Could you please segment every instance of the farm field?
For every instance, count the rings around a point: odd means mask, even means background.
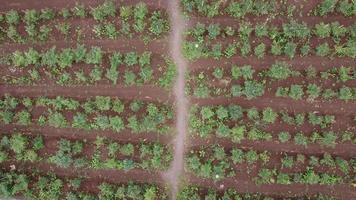
[[[356,200],[356,2],[352,0],[321,0],[307,1],[285,0],[112,0],[102,1],[86,0],[38,1],[2,0],[0,8],[0,198],[11,198],[49,200],[96,200],[128,199],[137,200],[256,200],[302,199],[323,200]]]

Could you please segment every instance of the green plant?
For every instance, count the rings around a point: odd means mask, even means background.
[[[11,10],[7,12],[6,11],[5,18],[6,23],[8,23],[10,25],[17,25],[20,21],[20,17],[17,11],[13,10]]]
[[[268,34],[268,26],[265,24],[257,24],[255,27],[255,33],[257,37],[261,37],[269,35]]]
[[[308,138],[301,133],[297,133],[294,137],[294,140],[295,144],[300,145],[307,146],[308,144]]]
[[[71,10],[74,15],[81,18],[85,18],[87,14],[85,8],[83,4],[76,3],[75,8],[74,6]]]
[[[294,84],[292,85],[291,85],[289,93],[289,97],[293,98],[291,99],[299,100],[303,98],[304,92],[302,87],[303,86]]]
[[[266,47],[264,43],[260,43],[262,44],[257,45],[254,50],[255,56],[260,59],[261,58],[263,58],[265,54],[265,51]]]
[[[88,53],[86,54],[85,58],[85,62],[88,64],[101,64],[103,55],[102,55],[103,53],[100,47],[92,47]]]
[[[271,108],[267,107],[269,108],[264,109],[262,113],[263,115],[262,120],[268,123],[274,123],[278,115],[278,114],[274,112]]]
[[[12,150],[17,154],[22,154],[25,150],[28,144],[28,139],[24,136],[18,133],[16,134],[14,134],[10,139],[10,146],[11,150]]]
[[[281,141],[283,143],[288,142],[291,138],[290,134],[287,132],[280,132],[278,136],[279,141]]]
[[[66,19],[70,18],[71,16],[70,10],[66,8],[62,8],[59,13],[61,15],[62,15],[63,18]]]
[[[321,90],[321,88],[315,84],[308,84],[306,92],[308,94],[308,98],[313,99],[314,99],[320,96]]]
[[[316,13],[319,15],[323,16],[329,13],[329,12],[333,12],[335,8],[338,1],[339,0],[323,0],[319,5],[316,10]]]
[[[318,37],[325,38],[330,37],[331,31],[331,29],[330,24],[326,24],[323,22],[320,23],[315,25],[315,29],[314,32]]]
[[[287,168],[292,168],[294,164],[294,158],[291,156],[286,156],[281,159],[282,167]]]
[[[133,12],[135,22],[133,26],[135,31],[138,32],[143,32],[143,31],[145,28],[146,24],[145,20],[147,13],[148,15],[148,10],[146,4],[142,3],[138,3],[134,8],[134,14]]]
[[[151,23],[150,28],[149,27],[150,32],[157,36],[158,36],[167,31],[169,28],[168,22],[164,19],[163,18],[161,12],[157,11],[154,11],[150,19]]]
[[[38,22],[39,18],[39,13],[37,13],[37,11],[32,9],[30,10],[25,10],[25,14],[24,15],[23,20],[27,25],[32,24],[36,24]]]
[[[68,126],[68,123],[66,119],[62,114],[58,112],[54,112],[50,111],[48,118],[48,123],[49,125],[54,127],[57,128],[64,128]]]
[[[31,122],[31,115],[28,111],[22,110],[24,111],[21,111],[17,113],[16,112],[15,119],[17,119],[17,124],[22,125],[29,125]]]
[[[347,100],[345,101],[351,100],[355,98],[356,94],[355,90],[352,89],[348,87],[344,86],[343,87],[339,89],[339,98],[343,100]]]
[[[295,55],[296,50],[297,46],[294,42],[288,42],[284,47],[284,52],[289,58],[293,58]]]
[[[111,129],[117,132],[119,132],[124,129],[124,123],[122,119],[118,116],[114,116],[116,117],[110,117],[110,121]]]
[[[290,67],[287,63],[283,62],[277,62],[273,64],[272,65],[269,69],[267,73],[268,76],[273,79],[282,80],[289,78],[292,74],[293,72],[290,68]]]
[[[100,21],[100,22],[109,17],[114,17],[116,13],[116,9],[114,3],[111,1],[105,1],[104,3],[94,8],[92,8],[91,13],[95,20]]]
[[[43,20],[50,20],[54,18],[55,17],[55,13],[52,9],[46,8],[42,9],[41,8],[41,12],[39,18]]]
[[[275,182],[274,176],[276,172],[274,171],[276,170],[273,170],[264,168],[262,169],[258,172],[258,177],[256,181],[257,184],[270,184]]]
[[[263,95],[265,87],[263,83],[261,83],[257,82],[253,80],[251,81],[245,81],[244,86],[244,90],[243,92],[247,99],[251,99],[256,98]]]
[[[214,77],[218,79],[222,79],[222,78],[224,74],[224,72],[222,68],[218,67],[216,68],[215,68],[213,73]]]
[[[318,46],[317,45],[316,51],[316,55],[321,56],[323,57],[328,55],[330,53],[330,49],[328,43],[324,43],[322,44]]]

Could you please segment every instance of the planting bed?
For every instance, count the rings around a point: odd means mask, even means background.
[[[192,105],[189,114],[189,126],[190,144],[187,150],[185,168],[190,185],[185,188],[181,195],[191,196],[187,199],[239,199],[232,194],[242,193],[241,199],[356,199],[355,180],[355,108],[356,70],[355,49],[355,4],[350,1],[224,1],[204,1],[182,0],[182,8],[189,20],[189,27],[185,34],[186,40],[183,46],[183,54],[189,62],[186,91]],[[344,175],[340,170],[340,164],[351,171]]]
[[[103,1],[85,0],[39,1],[1,0],[0,12],[0,198],[18,198],[48,200],[61,199],[105,200],[120,199],[154,200],[165,199],[192,200],[235,200],[310,199],[323,200],[336,199],[347,200],[356,199],[356,3],[352,0],[323,0],[307,1],[285,0],[156,0],[113,0]]]

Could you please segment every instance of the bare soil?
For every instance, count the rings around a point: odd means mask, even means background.
[[[52,97],[61,96],[79,98],[86,98],[96,96],[106,96],[117,97],[123,99],[132,100],[136,99],[151,102],[174,104],[174,99],[170,91],[153,85],[145,85],[140,87],[119,85],[115,86],[105,83],[89,86],[79,86],[67,87],[55,85],[47,80],[36,86],[12,86],[0,84],[0,94],[3,95],[7,93],[20,97],[34,97],[45,96]],[[42,43],[36,43],[16,44],[11,42],[0,45],[0,52],[2,56],[17,50],[26,50],[31,47],[40,51],[54,46],[58,49],[72,47],[74,48],[78,42],[87,46],[98,46],[107,52],[119,51],[124,52],[134,51],[138,52],[151,51],[154,56],[153,65],[163,65],[162,60],[156,60],[158,55],[163,56],[167,55],[168,49],[168,38],[164,37],[152,40],[145,44],[142,40],[136,36],[130,39],[121,37],[114,40],[108,39],[93,39],[93,35],[89,26],[94,22],[90,19],[86,18],[82,20],[74,19],[70,19],[69,22],[73,22],[73,26],[81,26],[86,36],[83,40],[77,41],[75,37],[64,38],[54,31],[50,41]],[[127,172],[115,170],[94,170],[82,169],[78,170],[71,168],[65,169],[42,163],[35,164],[31,163],[10,161],[1,164],[1,170],[6,171],[10,171],[10,165],[15,164],[17,168],[27,174],[31,174],[34,168],[41,173],[46,174],[50,172],[64,178],[77,177],[83,176],[88,178],[85,184],[85,191],[92,192],[98,192],[97,185],[103,181],[111,183],[126,183],[131,181],[139,183],[155,183],[165,188],[166,184],[158,172],[150,172],[142,170],[131,170]],[[3,134],[9,134],[15,131],[20,131],[30,135],[42,134],[48,141],[46,145],[47,150],[52,152],[57,149],[53,146],[58,138],[65,138],[71,140],[95,140],[97,136],[104,136],[114,141],[124,143],[158,142],[162,144],[170,145],[171,141],[171,135],[160,135],[156,133],[150,133],[134,134],[127,130],[117,133],[110,131],[87,131],[68,128],[58,129],[49,127],[29,126],[7,125],[1,125],[0,128]],[[0,12],[2,12],[14,9],[18,10],[51,8],[57,10],[74,7],[76,2],[72,1],[34,1],[28,2],[3,0],[0,6]],[[120,5],[133,5],[139,2],[145,2],[150,9],[165,9],[167,5],[167,1],[155,1],[143,0],[123,1],[119,0],[114,2]],[[84,0],[79,3],[93,7],[102,3],[102,1]],[[2,65],[1,75],[9,74]],[[61,23],[61,19],[55,21]],[[160,72],[155,70],[156,75]]]
[[[0,85],[0,93],[3,94],[9,93],[15,96],[24,97],[28,96],[29,97],[47,96],[50,97],[62,96],[71,97],[86,98],[96,96],[108,96],[121,98],[126,99],[134,99],[150,101],[155,100],[159,102],[168,102],[172,100],[168,92],[161,88],[149,86],[134,87],[114,86],[107,85],[87,86],[75,86],[71,87],[55,86],[49,86],[45,85],[39,86],[12,86]]]
[[[278,155],[287,154],[321,155],[327,152],[334,156],[340,156],[346,158],[355,158],[355,145],[350,142],[337,144],[334,148],[324,147],[318,144],[310,144],[306,147],[297,145],[293,142],[281,143],[275,138],[280,131],[289,131],[293,137],[294,133],[302,132],[309,136],[313,131],[328,131],[332,130],[337,132],[347,130],[354,134],[356,125],[353,120],[356,106],[355,101],[345,101],[334,99],[329,101],[318,99],[311,101],[305,97],[301,100],[295,100],[288,98],[275,97],[274,93],[278,86],[286,87],[292,84],[301,84],[316,83],[328,88],[338,89],[344,85],[350,87],[355,87],[356,83],[354,80],[343,83],[331,78],[325,81],[319,77],[313,80],[302,77],[296,77],[282,81],[268,82],[264,96],[249,100],[243,97],[226,97],[222,95],[213,95],[209,98],[199,98],[191,97],[190,102],[194,105],[200,106],[237,104],[245,108],[255,107],[260,110],[269,107],[276,110],[285,110],[291,113],[316,111],[320,114],[335,115],[337,122],[327,129],[312,126],[306,122],[301,127],[291,126],[277,120],[275,124],[258,127],[272,133],[274,139],[270,141],[257,141],[243,140],[239,143],[234,143],[229,139],[219,138],[214,135],[203,139],[194,134],[189,139],[189,149],[197,150],[202,147],[206,148],[217,144],[225,148],[235,148],[252,149],[258,151],[268,151],[275,155],[271,156],[272,164],[278,167],[277,161]],[[242,66],[249,65],[257,72],[268,68],[277,61],[282,61],[290,64],[292,69],[300,71],[312,66],[318,71],[325,71],[332,68],[342,66],[352,66],[356,64],[355,59],[344,57],[323,57],[312,55],[301,57],[298,51],[293,59],[283,56],[272,56],[267,48],[265,57],[259,60],[254,56],[244,56],[237,55],[227,58],[223,57],[219,59],[211,58],[200,58],[189,63],[189,70],[192,76],[196,76],[201,72],[205,72],[207,85],[229,91],[232,84],[242,84],[238,82],[225,77],[229,75],[232,65]],[[261,185],[256,185],[246,173],[248,169],[252,170],[255,176],[259,165],[255,165],[249,168],[239,165],[235,168],[240,172],[236,176],[218,181],[200,178],[186,170],[187,182],[198,185],[204,189],[213,188],[221,192],[230,187],[242,193],[261,193],[279,200],[288,197],[299,199],[304,199],[306,194],[315,194],[320,193],[333,196],[337,199],[356,199],[356,189],[349,184],[343,184],[331,186],[294,184],[288,185],[269,184]],[[234,18],[224,14],[211,18],[202,16],[197,13],[192,13],[189,19],[189,28],[194,27],[197,23],[210,24],[219,24],[221,28],[227,26],[238,28],[242,21],[253,24],[264,23],[279,27],[284,23],[288,23],[292,19],[300,23],[304,22],[311,27],[321,22],[327,23],[337,21],[346,27],[354,24],[356,16],[346,17],[334,12],[324,17],[314,16],[310,13],[321,1],[303,1],[289,0],[284,4],[277,3],[278,11],[284,10],[286,5],[292,5],[296,6],[298,13],[292,18],[281,16],[272,17],[248,15],[241,19]],[[204,40],[210,44],[220,43],[224,46],[235,41],[235,38],[220,37],[212,41]],[[216,67],[223,68],[225,76],[221,82],[210,75]],[[268,44],[272,43],[267,39],[254,36],[250,39],[251,49],[261,42]],[[312,47],[324,42],[333,43],[330,39],[322,40],[312,37],[310,41]],[[236,123],[246,124],[250,122],[245,117],[238,122],[232,122],[227,125],[232,126]],[[197,82],[189,81],[188,85],[192,88],[196,88]],[[305,166],[296,166],[292,171],[300,171]],[[224,8],[231,1],[223,1]],[[188,40],[193,40],[190,36]],[[317,169],[322,171],[327,169]]]
[[[338,144],[333,148],[328,148],[315,144],[309,144],[307,148],[290,143],[280,143],[276,141],[260,142],[244,141],[240,144],[236,144],[229,140],[213,137],[207,139],[188,137],[187,127],[189,100],[184,94],[185,82],[185,74],[188,69],[188,64],[180,52],[184,30],[197,22],[212,23],[235,26],[239,21],[227,16],[216,17],[211,19],[205,17],[195,16],[186,21],[182,18],[177,0],[173,1],[157,0],[135,0],[129,1],[115,0],[119,4],[135,4],[141,1],[146,2],[150,7],[169,10],[171,25],[171,33],[169,37],[158,40],[154,40],[145,45],[141,40],[121,38],[115,40],[87,39],[81,42],[89,46],[100,46],[103,50],[114,51],[120,50],[125,51],[134,49],[138,51],[150,50],[156,54],[165,54],[169,52],[178,69],[178,74],[173,95],[168,91],[152,86],[133,87],[111,86],[104,84],[92,86],[84,86],[66,87],[50,85],[46,82],[38,86],[12,86],[0,85],[0,94],[9,93],[16,96],[30,97],[47,96],[51,97],[60,96],[83,98],[95,96],[109,96],[122,98],[130,100],[135,99],[158,102],[166,102],[174,104],[176,109],[176,136],[172,141],[171,136],[164,136],[152,133],[134,134],[127,131],[118,134],[108,131],[81,131],[73,129],[56,129],[48,127],[7,125],[0,126],[3,135],[13,130],[23,131],[31,136],[38,133],[44,135],[50,142],[46,147],[51,148],[52,142],[59,138],[93,140],[98,136],[104,136],[118,142],[159,142],[163,144],[172,144],[174,151],[174,158],[170,169],[166,172],[162,173],[139,170],[131,170],[127,172],[115,170],[91,170],[85,169],[79,170],[58,168],[52,165],[42,163],[36,164],[23,162],[19,163],[11,161],[0,164],[1,170],[10,171],[10,164],[15,164],[17,168],[29,174],[35,169],[43,174],[52,172],[61,177],[78,177],[83,176],[89,178],[83,186],[85,191],[97,193],[97,185],[103,181],[113,183],[126,183],[130,181],[141,183],[155,183],[164,187],[167,183],[171,188],[171,199],[175,199],[183,177],[191,184],[195,184],[204,188],[213,188],[219,191],[233,188],[242,193],[262,193],[269,196],[278,197],[299,196],[320,193],[332,195],[339,199],[356,199],[356,188],[343,184],[334,186],[306,185],[297,184],[287,185],[272,184],[268,185],[257,185],[244,175],[245,168],[241,167],[241,173],[236,177],[215,182],[210,180],[203,179],[184,171],[184,155],[188,148],[194,149],[200,146],[210,146],[214,144],[219,144],[227,148],[238,147],[260,151],[267,150],[277,154],[287,153],[291,154],[300,153],[311,155],[320,155],[325,152],[346,158],[355,158],[356,146],[350,143]],[[351,121],[351,116],[355,116],[355,101],[345,102],[335,100],[330,102],[322,102],[316,101],[311,103],[303,100],[297,101],[269,96],[248,101],[242,98],[229,98],[221,97],[205,99],[191,99],[191,104],[206,105],[222,105],[233,103],[260,108],[268,106],[278,109],[285,109],[291,112],[306,112],[311,110],[326,114],[334,114],[341,118],[332,129],[338,130],[354,128],[356,123]],[[299,70],[312,65],[319,70],[325,70],[339,65],[352,66],[356,64],[355,59],[335,57],[331,59],[313,56],[303,57],[297,56],[292,59],[280,56],[267,55],[259,60],[252,56],[247,57],[235,56],[229,59],[202,59],[189,63],[190,70],[206,69],[217,66],[226,68],[234,64],[248,64],[257,69],[262,69],[269,66],[277,60],[285,61]],[[36,0],[25,2],[18,0],[1,0],[0,13],[12,9],[20,10],[50,8],[59,9],[67,7],[71,8],[75,5],[75,1],[69,0],[42,1]],[[354,23],[355,17],[346,18],[337,14],[333,14],[327,17],[318,17],[306,16],[308,10],[312,9],[321,0],[313,1],[305,1],[289,0],[288,3],[293,3],[298,6],[304,5],[302,17],[295,17],[309,25],[313,25],[321,21],[328,22],[338,21],[343,25],[347,26]],[[76,43],[59,38],[61,40],[32,44],[1,44],[0,51],[2,55],[18,50],[24,50],[30,47],[42,50],[53,46],[58,48],[75,47]],[[267,22],[278,26],[290,19],[278,17],[269,20],[264,16],[248,16],[243,19],[254,24],[258,22]],[[297,128],[277,123],[265,129],[275,132],[283,130],[312,132],[315,128],[308,125]],[[88,6],[97,6],[102,1],[90,0],[82,0],[81,3]],[[85,18],[82,25],[93,22]],[[354,80],[349,86],[355,86]]]

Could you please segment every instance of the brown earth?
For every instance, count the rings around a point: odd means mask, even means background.
[[[64,87],[51,84],[47,81],[37,86],[14,86],[0,85],[0,95],[8,93],[15,96],[30,97],[48,96],[50,97],[63,96],[68,97],[85,98],[95,96],[108,96],[131,100],[136,99],[150,102],[173,103],[173,98],[169,91],[152,85],[148,85],[137,87],[133,86],[129,87],[121,85],[114,86],[106,84],[101,84],[90,86],[84,86]],[[141,183],[156,183],[165,187],[165,183],[158,172],[149,172],[141,170],[131,170],[127,172],[114,170],[89,170],[85,169],[77,170],[73,170],[72,168],[64,169],[43,163],[35,164],[21,162],[19,163],[10,162],[1,164],[3,170],[8,172],[10,164],[16,164],[17,168],[30,173],[34,168],[44,174],[52,172],[62,177],[73,177],[84,176],[89,178],[86,185],[86,191],[93,192],[97,191],[97,183],[104,181],[114,183],[126,183],[130,181]],[[115,133],[111,131],[90,131],[78,130],[70,128],[66,129],[57,129],[48,127],[30,126],[6,125],[1,125],[0,128],[3,133],[9,133],[15,130],[20,131],[25,131],[26,134],[31,134],[38,133],[54,142],[59,138],[87,140],[95,140],[97,136],[105,136],[113,141],[125,143],[130,142],[139,143],[143,141],[148,142],[159,142],[163,144],[168,144],[171,142],[170,135],[161,135],[154,133],[150,133],[134,134],[126,130],[121,133]],[[153,40],[146,44],[140,38],[119,38],[115,40],[107,39],[92,39],[88,37],[79,42],[87,46],[99,46],[106,52],[121,51],[127,52],[132,51],[141,52],[146,51],[150,51],[155,55],[167,55],[168,43],[168,39],[165,37]],[[55,46],[59,49],[71,47],[75,47],[77,43],[74,37],[71,41],[59,36],[55,31],[54,36],[49,42],[41,43],[33,43],[19,44],[9,43],[0,45],[0,51],[3,56],[16,50],[25,50],[32,47],[40,51]],[[11,9],[21,10],[28,9],[40,9],[48,7],[57,10],[67,7],[69,8],[74,6],[76,2],[72,1],[36,1],[26,2],[5,0],[1,2],[0,9],[1,12],[7,11]],[[88,33],[90,32],[88,25],[94,21],[87,18],[83,20],[71,19],[75,26],[80,26],[87,27],[82,29]],[[163,9],[167,6],[166,1],[155,1],[143,0],[150,8]],[[91,0],[79,1],[87,6],[95,6],[103,2]],[[132,5],[142,1],[136,0],[131,1],[126,1],[122,4]],[[47,143],[48,150],[53,151],[51,143]],[[152,64],[162,64],[160,60]],[[122,1],[114,1],[120,5]],[[8,73],[2,70],[2,75]]]
[[[275,184],[258,186],[244,178],[227,179],[217,182],[202,179],[188,173],[181,172],[183,157],[185,151],[184,144],[185,135],[184,120],[186,116],[183,110],[177,123],[177,127],[181,131],[175,142],[175,161],[173,165],[170,180],[174,190],[177,190],[179,177],[186,176],[191,184],[196,184],[204,188],[209,187],[219,190],[229,188],[233,188],[240,192],[259,192],[267,195],[300,196],[307,194],[315,194],[319,192],[332,195],[339,199],[356,199],[356,190],[348,185],[326,186],[315,185],[311,186],[296,184],[284,186]],[[45,96],[89,97],[98,95],[107,96],[116,96],[121,98],[174,103],[174,97],[167,91],[152,86],[134,87],[110,86],[104,85],[72,87],[65,87],[46,85],[27,87],[10,86],[0,85],[0,94],[9,93],[13,95],[34,97]],[[98,182],[105,181],[113,183],[121,183],[131,181],[142,183],[150,182],[165,186],[166,182],[161,177],[161,173],[148,173],[142,170],[131,170],[127,172],[112,170],[82,170],[64,169],[46,164],[36,164],[8,162],[1,164],[1,170],[9,171],[9,165],[13,164],[30,174],[35,169],[43,173],[52,172],[63,177],[73,177],[84,176],[89,178],[86,188],[87,191],[95,191],[94,187]],[[228,99],[220,98],[204,100],[196,99],[191,99],[194,104],[209,105],[236,103],[261,108],[268,106],[279,109],[286,108],[290,111],[307,111],[316,109],[323,113],[343,115],[354,115],[355,106],[353,101],[347,103],[335,101],[329,102],[320,102],[311,104],[305,101],[295,101],[270,97],[248,101],[242,98]],[[191,148],[201,145],[220,144],[227,147],[239,146],[262,151],[297,153],[312,154],[321,154],[325,152],[345,157],[355,158],[355,144],[338,144],[334,149],[326,148],[316,145],[310,145],[306,148],[289,143],[281,144],[275,141],[269,142],[260,142],[244,141],[238,146],[230,141],[216,138],[209,139],[194,138],[187,141]],[[330,59],[313,56],[305,57],[298,56],[291,60],[281,56],[267,56],[263,59],[259,60],[253,57],[244,58],[239,56],[232,57],[234,58],[217,60],[213,59],[200,59],[191,64],[191,68],[206,68],[210,66],[218,66],[229,65],[233,63],[248,64],[261,68],[275,62],[276,59],[286,61],[301,70],[310,65],[323,69],[339,65],[352,66],[356,64],[354,59],[348,58],[336,58]],[[172,142],[168,136],[160,136],[153,134],[144,134],[132,135],[128,132],[117,134],[105,131],[94,131],[89,134],[85,131],[81,131],[70,129],[58,129],[34,126],[24,127],[11,125],[7,126],[1,125],[0,130],[5,131],[15,130],[35,131],[49,137],[75,139],[93,139],[97,136],[105,136],[113,140],[122,142],[131,141],[137,142],[142,140],[152,142],[158,141],[165,144]],[[87,45],[99,46],[106,50],[129,50],[133,47],[139,50],[148,49],[158,54],[168,52],[168,39],[150,42],[146,47],[141,40],[119,38],[115,40],[89,40],[82,42]],[[1,0],[0,11],[6,11],[12,9],[39,9],[47,7],[58,9],[75,6],[75,1],[70,0],[42,1],[34,0],[30,2],[23,2],[19,0]],[[8,53],[18,49],[23,50],[31,46],[40,49],[50,47],[54,45],[59,48],[68,47],[73,47],[77,44],[62,40],[41,44],[1,44],[0,53]],[[328,17],[305,17],[299,18],[312,25],[321,21],[338,21],[345,26],[353,23],[355,19],[332,14]],[[177,109],[187,109],[184,97],[184,67],[180,66],[180,76],[175,95],[179,99]],[[237,20],[223,16],[212,19],[194,17],[187,23],[191,25],[198,21],[219,23],[229,25],[235,24]],[[165,8],[169,5],[168,1],[160,1],[143,0],[152,7]],[[350,121],[337,123],[340,128],[355,127]],[[310,1],[305,4],[305,10],[315,7],[319,1]],[[90,6],[98,5],[99,1],[89,0],[82,0],[83,4]],[[250,16],[245,18],[254,23],[261,22],[261,17]],[[277,18],[272,20],[277,25],[287,20]],[[182,39],[178,34],[173,42],[178,45]],[[307,131],[313,128],[304,125],[300,130]],[[276,124],[277,130],[288,127]],[[185,65],[185,60],[178,60],[181,64]],[[139,2],[139,0],[132,0],[130,4]],[[295,130],[295,126],[289,128]],[[303,1],[292,1],[298,3]],[[122,2],[118,0],[114,2]]]
[[[287,86],[294,83],[319,83],[325,88],[329,87],[335,89],[344,85],[355,88],[356,82],[352,80],[348,82],[341,83],[334,79],[325,81],[320,79],[312,80],[301,77],[287,79],[286,81],[270,82],[266,86],[272,90],[266,90],[265,95],[251,100],[241,97],[230,97],[219,96],[208,98],[200,98],[190,97],[190,102],[194,105],[202,106],[238,104],[244,108],[255,107],[260,110],[269,107],[276,110],[285,110],[292,113],[316,111],[320,114],[326,114],[335,115],[337,122],[330,127],[325,129],[314,127],[307,123],[300,127],[287,125],[278,121],[272,125],[259,127],[264,130],[272,132],[273,137],[272,141],[259,141],[243,140],[239,143],[233,143],[231,139],[219,138],[213,134],[205,139],[197,136],[190,136],[188,148],[197,150],[201,147],[208,147],[214,145],[219,145],[225,148],[239,148],[270,152],[274,154],[295,154],[299,153],[307,155],[321,155],[326,152],[336,156],[354,159],[356,146],[350,142],[337,144],[334,148],[322,146],[318,144],[310,144],[306,147],[297,145],[293,142],[281,143],[275,139],[279,131],[290,131],[293,135],[298,132],[309,134],[313,131],[325,131],[332,130],[336,131],[349,130],[354,136],[356,124],[352,120],[355,115],[356,101],[344,101],[334,99],[330,101],[318,99],[310,101],[305,98],[301,100],[293,100],[289,98],[274,97],[276,86]],[[236,177],[226,178],[220,181],[216,181],[200,178],[186,170],[187,182],[198,185],[204,188],[212,188],[221,191],[231,188],[243,193],[259,193],[279,199],[287,197],[304,199],[306,194],[315,194],[320,193],[333,196],[337,199],[356,199],[356,191],[350,184],[344,184],[332,186],[310,185],[295,184],[287,185],[272,184],[268,185],[256,185],[246,174],[246,170],[251,169],[256,173],[259,165],[247,168],[238,165],[239,173]],[[231,65],[251,65],[254,70],[259,71],[269,67],[277,61],[283,61],[291,65],[292,69],[301,71],[312,65],[318,71],[325,71],[331,68],[341,66],[348,66],[352,67],[356,64],[355,59],[335,56],[331,58],[311,55],[303,57],[297,55],[292,59],[282,56],[274,56],[267,53],[261,60],[253,56],[244,57],[237,55],[230,58],[223,57],[219,59],[209,58],[201,58],[190,62],[189,71],[194,75],[198,75],[201,71],[205,72],[207,85],[229,90],[233,81],[227,83],[221,83],[210,75],[214,68],[221,67],[224,71],[225,77],[230,71]],[[256,16],[248,15],[242,19],[238,19],[225,15],[209,18],[193,13],[188,24],[189,28],[193,27],[199,22],[205,24],[218,24],[222,27],[229,26],[237,28],[241,21],[249,22],[253,25],[265,22],[270,25],[279,26],[283,23],[289,22],[291,18],[278,16],[270,18],[265,16]],[[321,22],[327,23],[337,21],[342,25],[349,26],[354,24],[356,17],[345,17],[337,13],[329,14],[325,17],[307,15],[320,1],[298,1],[290,0],[284,5],[295,5],[302,15],[297,15],[292,18],[300,22],[305,22],[309,27]],[[209,43],[221,42],[223,46],[234,41],[234,38],[224,38],[220,37]],[[263,40],[267,45],[271,41],[251,37],[252,49]],[[321,40],[312,37],[310,41],[314,47],[317,43],[328,41],[332,45],[331,39]],[[270,158],[274,161],[271,165],[279,166],[275,161],[278,156],[274,155]],[[198,84],[193,81],[188,82],[193,89]],[[301,170],[303,166],[296,166],[293,170]],[[240,123],[250,123],[245,118]],[[233,126],[234,122],[228,124]]]

